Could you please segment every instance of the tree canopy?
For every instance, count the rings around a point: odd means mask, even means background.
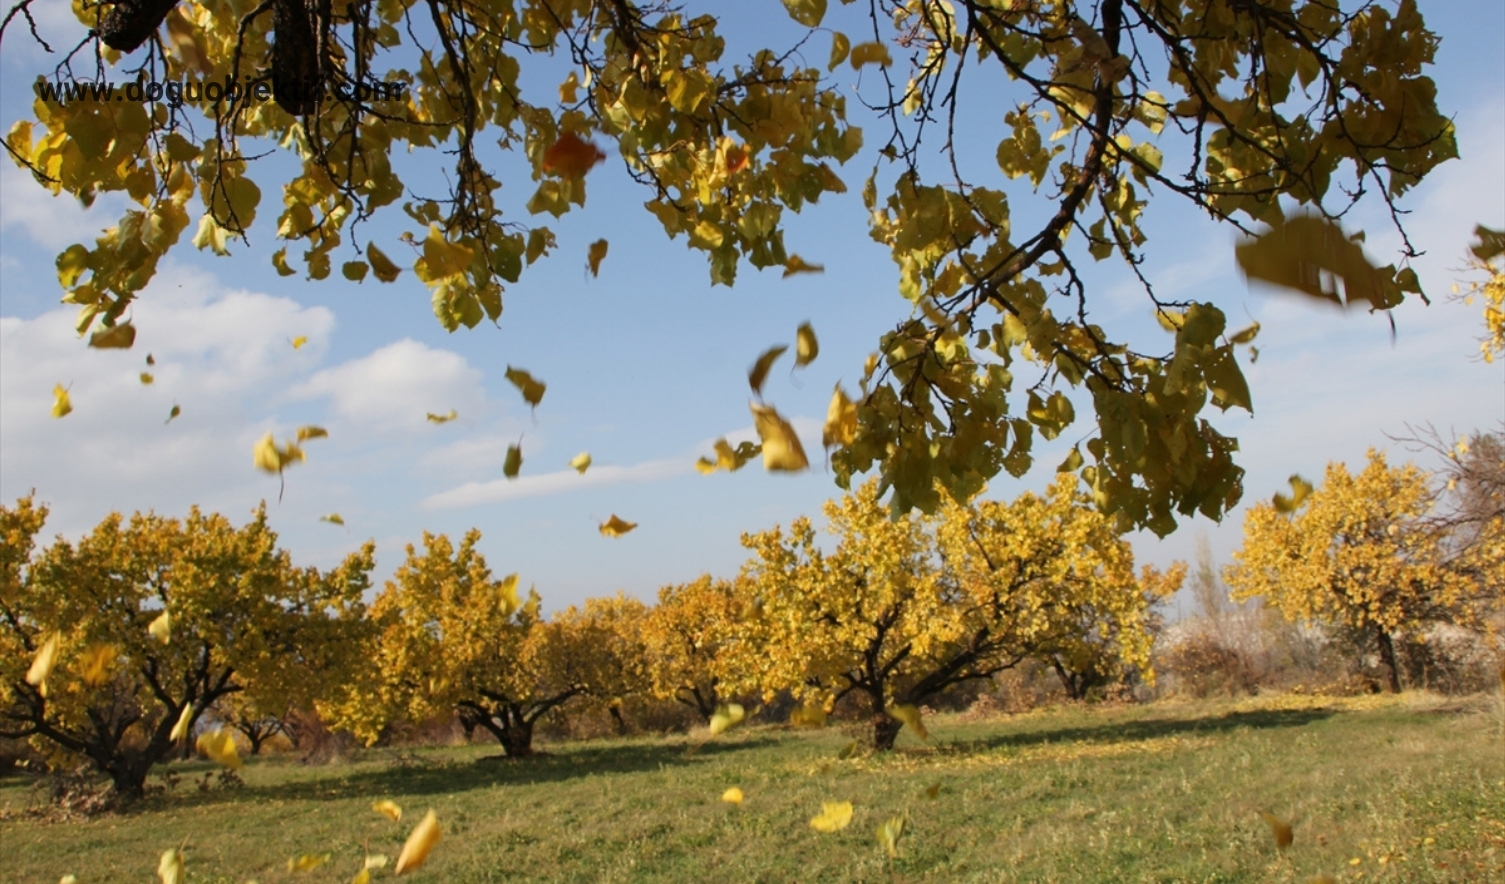
[[[126,193],[135,203],[115,227],[58,255],[58,279],[93,346],[129,346],[135,334],[127,310],[202,210],[191,244],[224,255],[241,243],[263,249],[252,229],[258,215],[278,211],[272,262],[284,274],[393,281],[410,271],[429,288],[437,320],[451,330],[501,317],[504,290],[556,243],[546,221],[585,206],[589,171],[609,153],[644,187],[645,207],[667,233],[706,255],[713,283],[732,285],[742,263],[791,273],[816,269],[784,241],[786,214],[849,186],[837,170],[869,143],[882,145],[860,188],[872,237],[891,249],[902,297],[852,400],[839,390],[827,436],[839,485],[876,469],[896,511],[936,511],[944,493],[965,500],[1003,470],[1019,476],[1032,465],[1034,435],[1053,439],[1076,420],[1071,391],[1091,399],[1097,427],[1067,461],[1106,511],[1163,535],[1193,512],[1220,518],[1243,494],[1235,441],[1208,423],[1206,407],[1253,409],[1235,349],[1253,340],[1257,326],[1234,333],[1214,303],[1159,299],[1143,267],[1150,196],[1178,197],[1250,236],[1237,255],[1247,274],[1340,303],[1386,310],[1421,290],[1409,267],[1373,265],[1335,220],[1365,196],[1390,206],[1457,150],[1425,69],[1437,44],[1412,0],[1340,7],[1325,0],[1102,0],[1098,2],[885,0],[847,11],[821,0],[783,0],[801,35],[795,43],[731,58],[713,6],[624,0],[404,0],[373,3],[124,1],[76,7],[91,33],[40,86],[33,119],[16,122],[4,140],[9,154],[55,194]],[[1175,342],[1132,341],[1097,321],[1080,268],[1086,259],[1123,261]],[[65,100],[57,88],[78,74],[125,76],[145,101]],[[421,193],[400,159],[409,150],[447,164],[447,193]],[[984,164],[965,149],[975,123],[1003,118],[1002,136]],[[361,223],[399,211],[410,229],[390,241],[360,240]],[[861,129],[836,71],[856,71],[868,129]],[[33,0],[16,0],[0,37],[17,37]],[[524,176],[533,192],[514,202],[501,187]],[[764,454],[769,466],[803,468],[801,456]]]

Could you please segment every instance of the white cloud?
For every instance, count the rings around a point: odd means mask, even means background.
[[[290,396],[295,399],[329,398],[336,414],[372,431],[424,428],[427,412],[444,413],[453,408],[463,413],[481,408],[485,400],[480,371],[470,366],[464,357],[450,351],[434,349],[406,337],[366,356],[317,373],[291,390]]]
[[[570,491],[624,484],[646,483],[693,473],[693,461],[687,457],[649,461],[629,466],[594,466],[583,475],[571,469],[538,475],[525,475],[513,480],[501,479],[485,482],[470,482],[453,489],[430,496],[422,501],[421,508],[427,510],[448,509],[539,496],[548,496]]]
[[[123,194],[102,194],[91,208],[85,209],[76,198],[66,194],[55,196],[34,180],[29,173],[7,160],[0,168],[0,192],[4,192],[4,200],[0,202],[0,230],[18,230],[33,242],[51,251],[59,252],[73,243],[92,244],[102,230],[116,224],[127,201]]]

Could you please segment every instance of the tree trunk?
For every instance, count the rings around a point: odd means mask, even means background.
[[[1380,659],[1388,671],[1388,688],[1391,693],[1397,694],[1401,692],[1401,685],[1399,668],[1392,635],[1382,628],[1377,627],[1377,631]]]
[[[1087,692],[1087,679],[1081,674],[1068,671],[1057,657],[1053,656],[1051,660],[1054,669],[1070,700],[1079,701],[1084,700]]]
[[[515,720],[508,721],[501,737],[501,741],[506,755],[512,758],[523,758],[533,755],[533,750],[531,744],[533,733],[533,721],[523,721],[521,716],[516,716]]]
[[[874,734],[874,745],[876,750],[883,751],[894,749],[896,739],[903,726],[901,722],[884,712],[875,713],[873,718]]]

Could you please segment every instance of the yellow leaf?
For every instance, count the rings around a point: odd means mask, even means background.
[[[308,336],[298,336],[290,339],[290,342],[294,350],[300,350],[308,341]]]
[[[796,254],[789,257],[784,266],[785,268],[781,278],[787,278],[798,273],[824,273],[824,265],[809,264]]]
[[[849,61],[853,69],[859,69],[866,64],[876,64],[885,67],[893,63],[886,45],[878,42],[869,42],[853,47],[850,52]]]
[[[184,858],[182,852],[177,849],[167,849],[160,857],[157,873],[162,884],[185,884]]]
[[[328,432],[324,428],[313,425],[306,425],[297,429],[296,438],[298,442],[302,442],[313,439],[328,437]]]
[[[798,326],[796,340],[796,367],[805,367],[817,358],[819,351],[819,347],[817,338],[810,323],[806,322]]]
[[[762,443],[762,451],[765,469],[771,471],[798,472],[809,467],[801,442],[791,426],[772,407],[750,404],[756,428]]]
[[[828,713],[820,704],[806,703],[795,708],[790,715],[790,723],[797,727],[822,728],[827,724]]]
[[[852,802],[822,802],[823,811],[809,821],[810,827],[820,832],[831,833],[844,829],[850,824],[853,812]]]
[[[167,424],[181,415],[181,409],[179,405],[175,404],[170,410],[168,419],[163,423]]]
[[[889,714],[909,728],[922,740],[928,739],[929,734],[923,723],[920,711],[915,706],[903,704],[896,704],[889,708]]]
[[[744,795],[741,789],[737,787],[730,787],[722,794],[721,799],[724,802],[740,805],[744,800]]]
[[[196,749],[210,759],[228,769],[237,770],[243,766],[232,734],[224,728],[218,728],[213,731],[200,735],[196,742]]]
[[[255,466],[269,473],[281,473],[285,466],[306,459],[300,446],[291,442],[281,447],[276,444],[272,434],[269,433],[253,447],[253,461]]]
[[[170,732],[170,738],[174,743],[187,739],[192,722],[194,709],[193,703],[186,703],[183,708],[178,720]]]
[[[523,459],[520,447],[520,444],[508,446],[505,458],[503,472],[505,477],[509,479],[515,479],[519,474]]]
[[[144,385],[149,385],[153,383],[155,379],[153,374],[146,372],[141,372],[139,375],[140,382]]]
[[[165,645],[170,643],[171,631],[171,619],[170,612],[164,609],[162,613],[150,622],[148,629],[149,634],[155,639]]]
[[[828,71],[834,71],[847,57],[850,51],[850,40],[844,33],[832,31],[832,46],[828,61]]]
[[[790,15],[795,21],[809,28],[818,28],[825,14],[828,0],[783,0],[784,4]]]
[[[53,393],[55,398],[51,413],[54,418],[61,418],[72,412],[72,408],[68,390],[60,384],[55,385]]]
[[[712,736],[717,736],[742,724],[746,717],[746,712],[740,704],[730,703],[718,707],[710,718],[709,729]]]
[[[608,252],[609,244],[606,239],[601,239],[594,242],[589,246],[588,253],[588,267],[592,276],[598,276],[599,266],[606,256]]]
[[[322,521],[343,526],[345,522],[342,516],[338,513],[330,513],[320,517],[320,521]]]
[[[1257,812],[1269,826],[1278,849],[1284,850],[1293,844],[1293,832],[1290,824],[1280,819],[1268,811],[1261,810]]]
[[[369,884],[371,876],[370,870],[366,868],[362,868],[351,880],[351,884]]]
[[[402,811],[399,805],[389,799],[383,799],[372,804],[372,810],[387,817],[394,822],[400,821]]]
[[[599,526],[600,533],[608,537],[619,537],[635,529],[639,524],[632,522],[628,522],[613,514],[608,520]]]
[[[1246,276],[1351,307],[1366,300],[1374,310],[1393,308],[1403,300],[1402,289],[1386,277],[1394,268],[1377,268],[1365,255],[1361,246],[1336,223],[1315,215],[1296,215],[1276,222],[1268,232],[1236,245],[1236,259]],[[1344,284],[1341,295],[1336,286],[1338,280]]]
[[[879,844],[883,847],[890,858],[898,858],[898,844],[905,830],[907,823],[907,816],[901,815],[889,819],[880,825],[875,832]]]
[[[389,861],[387,856],[383,854],[372,854],[365,857],[363,870],[370,870],[384,868]]]
[[[454,409],[451,410],[445,414],[426,413],[426,419],[431,422],[437,424],[444,424],[457,418],[459,413]]]
[[[304,854],[287,860],[287,868],[289,872],[300,872],[313,870],[327,863],[332,858],[330,853],[322,854]]]
[[[396,862],[394,872],[398,875],[417,869],[422,865],[435,845],[439,842],[441,835],[435,812],[431,809],[413,830],[404,845]]]
[[[860,749],[860,745],[858,740],[853,739],[843,746],[839,751],[837,756],[839,760],[848,760],[856,755]]]
[[[34,658],[25,678],[27,683],[34,686],[40,685],[44,683],[54,667],[58,656],[60,645],[60,633],[54,631],[43,641]]]
[[[1256,322],[1229,337],[1230,343],[1237,345],[1249,344],[1255,339],[1261,328],[1260,323]]]
[[[569,466],[582,475],[588,470],[592,463],[591,455],[587,452],[582,452],[569,462]]]
[[[94,686],[102,685],[110,679],[114,662],[118,655],[118,648],[109,644],[100,643],[89,646],[82,654],[82,673],[85,683]]]
[[[1293,474],[1288,480],[1293,490],[1292,495],[1288,496],[1278,493],[1274,495],[1272,502],[1277,512],[1284,513],[1291,513],[1297,510],[1314,489],[1311,483],[1305,480],[1298,474]]]
[[[823,447],[828,449],[835,445],[849,446],[856,438],[858,423],[857,407],[846,395],[838,383],[833,393],[822,435]]]
[[[101,349],[128,349],[133,345],[136,334],[136,330],[130,320],[111,327],[103,328],[91,334],[88,346]]]
[[[586,174],[592,167],[607,157],[594,143],[584,140],[572,132],[565,132],[543,154],[542,168],[545,173],[552,172],[564,178],[577,178]]]
[[[372,243],[368,243],[366,257],[370,264],[372,272],[378,280],[384,283],[393,283],[402,271],[381,251]]]
[[[506,379],[519,389],[525,401],[535,408],[540,403],[546,392],[546,384],[537,380],[527,371],[520,369],[516,369],[509,365],[505,373]]]
[[[761,388],[771,367],[784,352],[788,349],[787,345],[777,345],[770,348],[760,355],[753,366],[749,369],[748,376],[749,383],[754,393],[761,397]]]

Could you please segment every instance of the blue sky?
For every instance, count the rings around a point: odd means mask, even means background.
[[[133,351],[90,351],[72,333],[74,308],[59,305],[53,257],[115,222],[122,203],[102,197],[91,210],[51,197],[7,162],[0,174],[0,492],[7,503],[31,489],[54,510],[48,531],[76,537],[113,509],[181,514],[193,502],[241,519],[263,498],[285,546],[302,562],[330,565],[369,537],[377,540],[383,579],[424,530],[457,534],[478,526],[491,567],[535,584],[551,608],[622,590],[650,600],[659,587],[705,573],[732,575],[746,557],[738,536],[817,511],[837,490],[819,455],[819,426],[834,382],[852,389],[879,335],[909,314],[885,248],[869,240],[857,189],[870,168],[879,125],[850,101],[851,118],[869,131],[868,148],[841,171],[852,191],[809,208],[788,225],[787,246],[827,272],[784,278],[743,265],[736,288],[711,288],[702,256],[667,238],[640,206],[646,197],[614,162],[591,172],[587,207],[553,223],[561,247],[507,290],[501,324],[447,334],[433,319],[426,290],[408,273],[392,286],[278,277],[271,267],[272,231],[265,222],[227,259],[178,248],[133,311],[140,333]],[[1476,222],[1505,227],[1505,6],[1487,2],[1421,4],[1443,40],[1435,70],[1444,111],[1455,116],[1463,159],[1444,165],[1404,202],[1413,240],[1429,254],[1414,263],[1434,304],[1408,303],[1396,311],[1397,340],[1383,317],[1324,308],[1286,294],[1247,287],[1233,265],[1233,235],[1175,202],[1151,201],[1148,273],[1164,297],[1213,300],[1238,324],[1261,321],[1260,360],[1247,367],[1256,413],[1215,416],[1216,426],[1240,438],[1248,504],[1269,498],[1293,472],[1317,479],[1329,459],[1359,463],[1370,445],[1408,454],[1385,437],[1421,423],[1464,432],[1505,421],[1505,364],[1475,361],[1480,311],[1445,301]],[[745,370],[764,348],[792,340],[804,320],[820,335],[821,357],[804,371],[777,365],[763,391],[803,435],[815,469],[796,477],[744,471],[701,477],[692,466],[718,436],[751,437]],[[1096,318],[1138,343],[1159,335],[1142,294],[1111,261],[1091,271]],[[16,32],[0,51],[0,121],[6,129],[26,111],[33,77],[53,64]],[[326,426],[331,438],[308,444],[308,462],[289,468],[281,504],[277,480],[252,468],[251,447],[268,430],[282,439],[306,422]],[[1220,560],[1239,544],[1241,510],[1220,524],[1193,519],[1167,539],[1133,538],[1141,561],[1191,557],[1197,533],[1206,531]],[[1089,409],[1077,426],[1039,451],[1038,468],[1021,480],[997,479],[988,495],[1003,498],[1044,486],[1066,450],[1089,431]],[[738,4],[734,38],[782,46],[792,32],[778,3],[763,0],[764,15]],[[1395,260],[1396,240],[1378,203],[1354,213],[1375,258]],[[525,367],[550,385],[535,414],[503,377],[508,365]],[[402,219],[391,218],[362,232],[397,258]],[[604,236],[612,245],[597,279],[585,272],[586,244]],[[614,513],[641,526],[624,538],[604,539],[595,527]],[[51,389],[69,384],[75,412],[61,421],[50,418]],[[504,197],[519,206],[532,187],[503,163]],[[1003,111],[976,125],[978,150],[990,157]],[[523,477],[501,477],[506,446],[523,439]],[[579,451],[591,451],[596,465],[583,477],[566,465]],[[148,351],[156,358],[154,385],[136,380]],[[423,414],[454,408],[460,419],[436,427]],[[69,24],[55,16],[42,22],[59,45]],[[1028,191],[1010,190],[1017,218],[1027,212]],[[264,222],[277,195],[265,176]],[[822,62],[827,43],[817,36],[810,61]],[[317,520],[337,510],[344,528]],[[163,425],[173,403],[183,416]]]

